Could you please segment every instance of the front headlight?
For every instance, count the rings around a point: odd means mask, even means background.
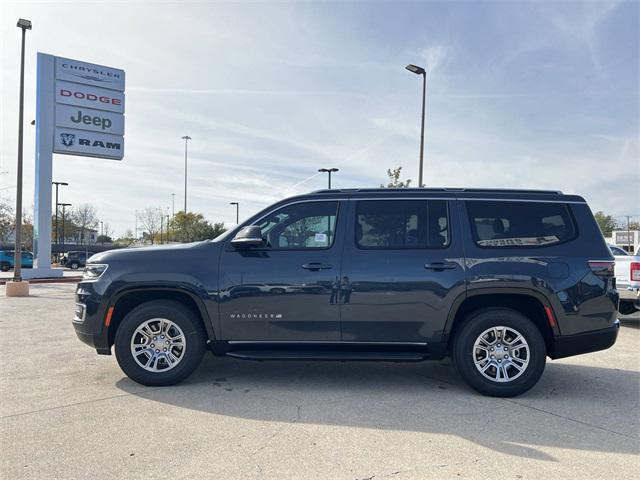
[[[107,264],[87,264],[83,272],[83,279],[87,280],[91,280],[99,278],[103,273],[107,270],[108,266]]]

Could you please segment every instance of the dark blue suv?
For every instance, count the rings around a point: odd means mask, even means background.
[[[74,326],[80,339],[102,354],[110,354],[112,345],[123,372],[144,385],[169,385],[181,381],[197,367],[206,348],[215,354],[254,360],[278,359],[416,361],[451,356],[462,377],[476,390],[492,396],[514,396],[529,390],[542,375],[547,357],[554,359],[605,349],[614,344],[618,333],[616,311],[618,300],[613,273],[613,258],[584,199],[550,190],[414,189],[325,190],[280,201],[212,241],[175,246],[126,249],[93,255],[77,288]]]

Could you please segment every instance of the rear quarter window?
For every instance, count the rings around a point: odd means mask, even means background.
[[[488,248],[519,247],[525,248],[550,246],[573,239],[576,235],[576,231],[572,217],[566,204],[560,203],[505,201],[467,201],[467,209],[470,219],[475,243],[480,247]]]

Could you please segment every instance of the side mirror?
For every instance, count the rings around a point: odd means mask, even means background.
[[[260,246],[264,245],[264,243],[261,230],[259,226],[252,225],[244,227],[238,232],[232,240],[231,243],[234,247],[240,247],[238,248]]]

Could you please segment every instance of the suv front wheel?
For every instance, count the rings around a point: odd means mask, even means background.
[[[188,377],[199,365],[205,350],[205,332],[199,319],[191,310],[176,302],[162,300],[147,302],[135,308],[126,315],[116,332],[115,341],[115,356],[122,370],[133,380],[144,385],[153,386],[173,385]]]
[[[454,339],[452,356],[457,369],[466,382],[479,392],[487,395],[499,397],[509,397],[519,395],[527,391],[535,385],[544,371],[546,359],[546,349],[544,340],[538,328],[526,317],[520,313],[509,309],[493,308],[474,312],[468,317]]]

